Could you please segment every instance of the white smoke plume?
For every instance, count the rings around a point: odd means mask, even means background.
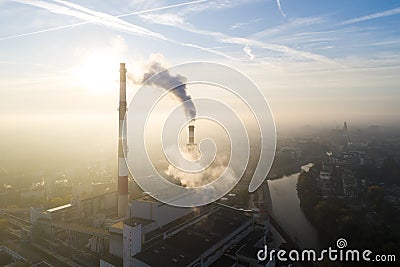
[[[194,119],[196,115],[196,109],[191,97],[187,92],[186,82],[187,78],[181,75],[177,74],[173,74],[169,72],[169,71],[162,61],[163,61],[162,55],[151,55],[149,60],[144,66],[144,72],[142,77],[132,77],[132,74],[127,77],[137,84],[143,84],[147,82],[148,85],[153,85],[160,88],[167,90],[173,89],[170,91],[174,97],[183,104],[185,112],[186,117],[189,119]],[[154,74],[158,74],[158,75],[151,78]]]
[[[208,184],[212,182],[224,174],[227,178],[233,178],[228,180],[234,180],[234,171],[230,169],[227,165],[229,160],[228,156],[224,155],[217,155],[213,163],[207,168],[200,172],[195,173],[191,173],[180,170],[185,168],[185,162],[177,162],[181,169],[177,168],[170,164],[164,172],[172,181],[182,186],[187,187],[199,187]],[[198,159],[200,155],[197,149],[189,148],[182,151],[184,158],[192,161]],[[199,168],[197,169],[202,169],[202,165],[199,161]]]

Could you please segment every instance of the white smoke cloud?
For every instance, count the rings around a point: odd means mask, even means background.
[[[180,161],[175,159],[172,161],[176,162],[180,169],[170,164],[164,172],[172,181],[185,187],[199,187],[210,183],[220,177],[224,174],[226,178],[233,178],[228,180],[235,181],[234,176],[234,171],[229,168],[228,165],[229,158],[225,155],[217,155],[213,163],[207,168],[200,172],[193,173],[182,171],[185,169],[191,169],[184,166],[188,164],[187,161],[182,160]],[[186,148],[182,151],[182,156],[186,159],[192,161],[196,160],[201,156],[196,148]],[[198,169],[203,169],[202,163],[198,163]]]

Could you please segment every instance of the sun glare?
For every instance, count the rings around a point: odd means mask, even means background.
[[[119,64],[118,59],[113,56],[113,53],[108,53],[104,51],[100,51],[96,52],[93,52],[86,57],[81,66],[77,69],[77,73],[78,79],[80,84],[86,88],[98,92],[102,92],[109,91],[114,89],[118,81],[119,76],[118,75]]]

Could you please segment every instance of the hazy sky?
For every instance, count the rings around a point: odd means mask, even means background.
[[[358,0],[350,1],[284,0],[258,1],[254,0],[178,1],[142,0],[138,1],[121,1],[0,0],[0,117],[3,129],[11,122],[22,123],[31,116],[46,116],[90,114],[117,114],[119,62],[126,62],[129,72],[137,72],[141,62],[146,61],[152,53],[161,53],[169,65],[199,60],[219,62],[235,67],[251,78],[261,89],[268,99],[278,126],[290,123],[304,124],[323,123],[330,125],[340,124],[344,121],[380,124],[400,122],[398,105],[400,101],[400,2],[391,0]],[[106,122],[116,125],[111,115]],[[127,93],[132,96],[134,88]]]

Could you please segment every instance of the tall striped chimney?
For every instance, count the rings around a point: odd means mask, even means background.
[[[189,143],[190,145],[194,145],[194,125],[189,125]]]
[[[120,63],[120,90],[119,113],[119,131],[118,154],[118,217],[125,217],[128,204],[128,170],[126,160],[124,154],[124,150],[127,151],[126,126],[124,123],[127,108],[126,95],[126,72],[125,63]]]

